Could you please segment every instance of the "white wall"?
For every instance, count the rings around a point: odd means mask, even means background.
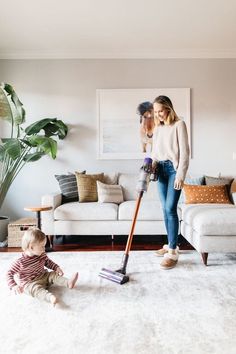
[[[57,190],[57,183],[53,174],[86,169],[88,173],[105,171],[137,172],[140,166],[140,160],[121,160],[109,161],[96,159],[96,89],[103,88],[142,88],[165,87],[191,87],[192,147],[193,158],[191,162],[189,171],[193,173],[224,174],[236,174],[236,161],[233,161],[232,155],[236,150],[236,59],[162,59],[158,60],[0,60],[0,80],[12,84],[24,104],[27,114],[27,125],[36,120],[47,117],[57,117],[64,120],[70,127],[69,136],[59,144],[58,158],[54,161],[46,157],[35,163],[30,164],[22,170],[12,186],[0,214],[7,214],[14,218],[30,215],[23,211],[24,206],[38,205],[42,194]],[[1,136],[4,127],[0,124]]]

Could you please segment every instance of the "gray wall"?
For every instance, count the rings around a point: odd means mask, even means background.
[[[57,183],[53,174],[86,169],[88,173],[105,171],[137,172],[140,166],[140,160],[97,160],[96,129],[97,125],[96,110],[96,89],[103,88],[124,88],[191,87],[192,158],[189,171],[192,174],[236,174],[236,163],[233,159],[233,152],[236,152],[236,59],[158,59],[156,60],[0,60],[0,80],[12,84],[24,104],[27,114],[27,125],[36,120],[47,117],[57,117],[62,119],[71,127],[68,137],[59,144],[58,158],[54,161],[46,157],[25,167],[18,176],[11,188],[1,212],[15,218],[30,215],[23,210],[24,206],[30,206],[40,204],[40,195],[57,190]],[[1,136],[6,128],[0,122]]]

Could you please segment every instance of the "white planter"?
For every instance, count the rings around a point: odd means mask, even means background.
[[[5,216],[0,216],[0,242],[2,242],[6,239],[8,234],[8,230],[9,218]]]

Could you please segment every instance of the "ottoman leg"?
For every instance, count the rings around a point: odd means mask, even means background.
[[[207,266],[208,253],[201,253],[202,259],[205,266]]]

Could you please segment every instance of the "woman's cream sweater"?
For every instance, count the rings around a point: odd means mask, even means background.
[[[179,120],[170,125],[159,125],[155,127],[153,137],[152,160],[157,161],[170,160],[177,172],[175,177],[180,180],[184,180],[185,178],[189,163],[189,147],[187,130],[185,122],[181,120]]]

